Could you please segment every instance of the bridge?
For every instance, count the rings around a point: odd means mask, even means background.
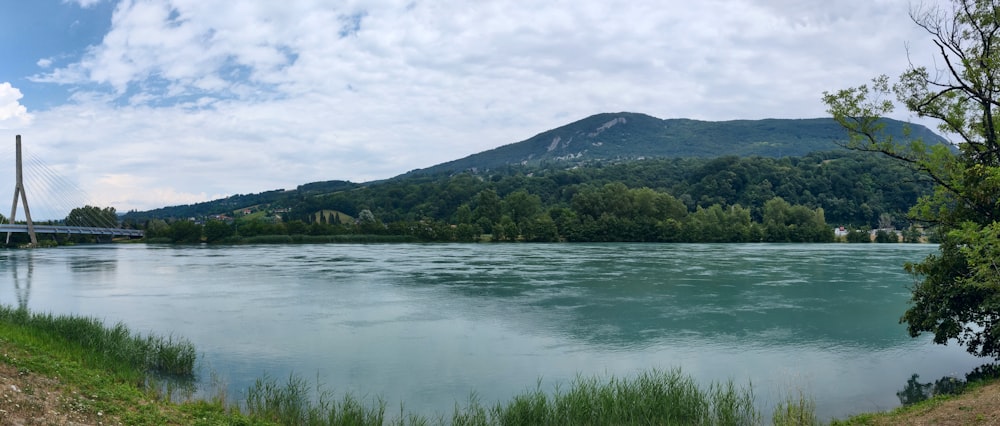
[[[92,227],[65,226],[53,225],[33,225],[33,232],[36,234],[52,234],[75,235],[93,235],[100,236],[140,238],[144,236],[143,230],[116,228]],[[0,233],[25,233],[29,231],[27,224],[0,224]]]
[[[6,241],[9,245],[11,233],[26,233],[30,236],[31,246],[37,246],[38,242],[36,234],[91,235],[98,236],[140,238],[144,236],[144,232],[140,230],[119,228],[114,226],[92,226],[44,225],[35,225],[32,220],[24,185],[23,176],[21,141],[21,136],[16,134],[16,176],[14,196],[10,215],[8,219],[9,223],[5,224],[0,223],[0,233],[7,232]],[[21,200],[26,219],[24,224],[16,224],[15,220],[19,198]],[[106,225],[118,225],[109,223]]]

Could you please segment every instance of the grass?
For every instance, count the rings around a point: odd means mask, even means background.
[[[346,394],[342,399],[335,399],[333,394],[317,386],[315,390],[319,397],[314,400],[314,389],[303,379],[292,374],[284,385],[269,377],[260,378],[247,391],[242,407],[246,414],[251,418],[287,425],[384,425],[386,403],[380,399],[371,405],[367,405],[350,394]]]
[[[816,405],[814,400],[800,391],[797,397],[790,396],[776,406],[772,415],[772,423],[777,426],[808,426],[821,424],[815,414]]]
[[[605,381],[594,378],[578,378],[565,393],[557,391],[550,399],[539,388],[533,393],[515,397],[514,401],[495,407],[492,413],[496,424],[732,424],[758,424],[760,417],[753,406],[753,393],[750,387],[737,389],[732,382],[721,384],[712,384],[706,389],[699,387],[690,376],[683,375],[679,369],[666,371],[654,370],[630,379],[612,377]],[[535,404],[531,405],[521,403],[525,398]]]
[[[883,412],[862,413],[851,416],[845,419],[834,419],[829,426],[875,425],[894,424],[904,424],[911,423],[906,420],[912,414],[926,412],[938,408],[945,402],[956,397],[956,395],[940,395],[914,404],[901,406],[889,411]]]
[[[678,369],[668,371],[653,370],[631,378],[614,378],[603,379],[578,377],[565,391],[557,389],[551,394],[544,391],[539,384],[535,390],[522,393],[503,403],[485,406],[473,395],[465,406],[456,405],[450,420],[442,417],[433,420],[401,412],[398,417],[387,419],[385,402],[378,398],[367,404],[350,395],[337,399],[319,387],[313,388],[300,378],[292,375],[284,385],[272,378],[259,379],[249,390],[240,408],[247,417],[288,425],[380,425],[388,423],[402,425],[444,424],[461,425],[617,425],[626,424],[697,425],[760,425],[761,417],[755,406],[751,387],[738,388],[731,382],[701,387]]]
[[[68,350],[82,356],[85,364],[133,375],[135,379],[153,379],[159,377],[174,379],[193,379],[196,353],[193,345],[188,341],[171,337],[143,336],[132,333],[122,322],[108,328],[97,318],[31,313],[24,308],[0,307],[0,322],[32,332],[39,339],[45,341],[61,340],[74,345]]]
[[[186,413],[189,407],[170,403],[172,391],[193,383],[195,354],[194,346],[182,339],[135,334],[122,324],[107,327],[94,318],[31,313],[24,309],[0,307],[0,361],[16,371],[15,377],[28,383],[45,383],[46,390],[39,389],[42,385],[30,385],[31,393],[22,390],[23,395],[44,398],[49,392],[58,392],[57,397],[47,400],[48,407],[36,409],[39,417],[56,411],[73,416],[82,416],[92,424],[113,419],[125,424],[193,424],[191,414]],[[214,411],[196,410],[203,418],[210,420],[238,419],[217,406]],[[6,406],[0,412],[9,417],[16,407]],[[26,419],[33,419],[36,413],[28,412]],[[51,378],[51,384],[37,377]]]

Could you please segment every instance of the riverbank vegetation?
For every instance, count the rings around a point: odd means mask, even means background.
[[[175,424],[179,413],[177,408],[165,403],[175,393],[194,386],[196,353],[192,344],[184,339],[136,334],[120,323],[110,327],[93,318],[32,313],[22,308],[0,307],[0,379],[4,380],[0,402],[0,424],[57,424],[78,423]]]
[[[145,229],[150,242],[197,242],[220,243],[246,242],[262,236],[287,236],[300,241],[355,235],[405,237],[417,241],[658,242],[832,242],[834,226],[867,232],[878,229],[919,239],[922,231],[907,222],[905,212],[920,196],[930,194],[930,183],[920,179],[914,171],[887,160],[841,150],[792,158],[737,157],[653,159],[596,163],[570,169],[557,164],[534,166],[509,166],[495,170],[440,174],[415,174],[363,185],[346,182],[304,185],[295,190],[236,196],[212,202],[125,214],[125,226]],[[281,237],[266,241],[289,241]]]
[[[430,417],[394,410],[377,397],[362,399],[349,395],[337,396],[294,375],[285,380],[263,377],[234,399],[218,388],[205,399],[192,398],[193,347],[183,339],[136,335],[120,324],[107,328],[96,319],[31,313],[26,310],[0,307],[0,424],[77,424],[324,425],[401,425],[610,424],[805,425],[822,424],[815,414],[816,402],[804,395],[793,393],[770,410],[762,410],[755,402],[752,388],[737,386],[731,382],[700,385],[679,370],[651,370],[630,378],[579,377],[566,387],[547,392],[539,386],[496,404],[483,404],[473,395],[463,403],[457,402],[452,412]],[[901,393],[923,395],[923,401],[887,413],[861,414],[832,424],[911,424],[923,418],[963,419],[982,422],[1000,419],[1000,406],[995,402],[998,387],[993,370],[983,370],[960,386],[949,386],[946,395],[928,397],[935,386],[919,383],[915,376]]]
[[[724,208],[717,204],[688,213],[681,202],[668,195],[645,188],[630,189],[620,184],[610,184],[577,194],[571,207],[560,207],[543,212],[538,197],[521,191],[500,199],[495,192],[488,190],[478,194],[476,211],[463,205],[466,218],[459,224],[431,221],[383,223],[367,210],[361,212],[359,220],[348,223],[306,223],[296,220],[287,222],[269,221],[258,218],[244,218],[228,221],[212,218],[203,224],[193,221],[176,221],[170,224],[153,222],[147,229],[147,242],[231,244],[238,243],[379,242],[475,242],[484,241],[507,242],[705,242],[834,242],[834,230],[826,224],[823,210],[794,205],[776,197],[766,202],[761,222],[753,220],[750,210],[737,205]]]
[[[24,309],[0,308],[0,376],[4,381],[3,397],[0,401],[0,422],[6,424],[29,420],[57,423],[68,421],[115,424],[380,424],[444,424],[467,425],[513,424],[683,424],[759,424],[763,417],[754,404],[752,388],[735,386],[732,382],[702,387],[678,370],[645,372],[633,378],[578,378],[565,389],[547,393],[539,387],[496,405],[482,404],[473,396],[464,404],[457,404],[448,419],[445,412],[435,419],[403,412],[394,415],[380,399],[360,400],[349,395],[338,397],[293,375],[285,382],[270,378],[261,378],[235,401],[227,399],[223,390],[204,401],[165,391],[193,379],[194,348],[186,340],[136,335],[121,324],[106,328],[97,319],[32,313]],[[779,407],[782,413],[810,416],[796,411],[799,403]]]

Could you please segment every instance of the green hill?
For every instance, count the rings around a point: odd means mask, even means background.
[[[802,156],[812,152],[836,150],[847,138],[847,132],[831,118],[742,120],[713,122],[685,119],[661,119],[644,114],[622,112],[597,114],[564,126],[541,133],[529,139],[408,173],[415,174],[491,169],[508,165],[534,165],[559,162],[578,163],[602,160],[630,160],[658,157],[689,157],[710,158],[732,155],[743,157],[750,156],[779,157]],[[944,139],[920,125],[910,125],[911,137],[919,137],[930,143],[946,143]],[[886,132],[901,138],[907,123],[886,119]]]
[[[668,189],[678,197],[687,194],[691,208],[716,202],[748,204],[753,200],[743,198],[739,183],[732,193],[720,193],[720,185],[700,182],[706,179],[738,182],[762,180],[760,172],[741,169],[777,168],[773,160],[804,157],[812,153],[845,151],[838,144],[846,140],[846,131],[831,119],[777,119],[712,122],[684,119],[660,119],[642,114],[622,112],[595,115],[537,135],[529,139],[381,181],[358,183],[334,180],[304,184],[293,190],[278,190],[229,197],[197,204],[165,207],[145,212],[129,212],[124,218],[136,222],[157,219],[200,218],[254,206],[267,212],[286,211],[283,216],[313,223],[319,211],[337,211],[341,221],[367,208],[386,218],[430,217],[444,221],[469,196],[482,189],[486,182],[456,185],[450,178],[458,172],[469,171],[479,179],[500,180],[497,186],[502,195],[533,183],[517,181],[517,173],[562,176],[545,184],[553,188],[531,190],[538,195],[570,184],[624,182],[631,186]],[[813,187],[808,197],[797,200],[806,187],[794,188],[788,185],[803,179],[799,176],[768,172],[767,183],[759,192],[770,194],[772,184],[776,195],[808,205],[824,207],[833,218],[862,222],[871,221],[872,207],[891,199],[906,185],[896,176],[875,186],[867,185],[856,195],[833,193],[822,200],[816,197],[829,191]],[[561,172],[578,165],[607,163],[624,165],[646,159],[607,177],[596,171],[568,174]],[[947,141],[922,126],[913,125],[910,134],[931,143]],[[894,212],[906,210],[915,200],[914,192],[890,203]],[[902,137],[906,123],[886,119],[886,131]],[[841,176],[837,190],[856,186],[849,176]],[[546,203],[569,203],[551,194]],[[846,205],[867,213],[839,212]],[[647,160],[674,159],[669,165]],[[508,174],[512,184],[499,185]],[[881,161],[867,166],[881,170]],[[712,177],[721,172],[729,172],[726,177]],[[862,157],[846,156],[853,162]],[[871,195],[877,199],[860,201]]]

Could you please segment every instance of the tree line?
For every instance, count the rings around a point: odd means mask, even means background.
[[[655,159],[608,164],[599,162],[587,166],[568,169],[555,166],[528,167],[514,166],[482,173],[469,172],[414,177],[388,181],[324,195],[291,197],[274,205],[292,208],[293,218],[309,222],[309,214],[325,209],[341,211],[352,216],[367,208],[384,222],[429,220],[461,222],[461,204],[475,204],[473,197],[485,190],[493,190],[501,197],[520,191],[539,197],[543,208],[571,207],[577,194],[618,182],[632,189],[646,188],[673,196],[691,213],[714,206],[741,206],[748,209],[754,222],[763,222],[764,204],[777,196],[791,204],[823,209],[827,220],[834,224],[874,228],[885,214],[904,222],[908,210],[920,197],[931,193],[931,183],[912,170],[889,160],[847,151],[810,154],[804,157],[771,158],[763,157],[722,157],[714,159],[681,158]]]
[[[823,210],[794,205],[776,196],[764,204],[763,222],[753,220],[749,209],[738,205],[726,206],[718,204],[688,212],[683,203],[671,195],[646,188],[629,188],[618,182],[597,188],[589,188],[576,194],[569,205],[544,208],[539,196],[520,189],[501,198],[493,188],[481,191],[459,206],[451,221],[426,219],[417,221],[400,220],[386,223],[368,209],[360,211],[357,219],[346,223],[328,223],[320,221],[282,220],[260,216],[241,218],[230,221],[212,219],[202,222],[179,220],[168,223],[162,220],[152,220],[146,225],[147,239],[184,243],[207,242],[211,243],[256,242],[331,241],[321,237],[359,235],[408,237],[413,241],[443,241],[554,242],[559,241],[584,242],[833,242],[833,230],[825,221]],[[275,239],[274,236],[302,236],[297,239]]]
[[[407,177],[358,186],[340,185],[344,189],[330,193],[311,191],[268,192],[269,203],[256,206],[283,212],[269,217],[255,216],[219,221],[230,228],[227,232],[203,216],[194,218],[209,242],[270,235],[394,235],[429,241],[478,241],[485,235],[495,241],[751,242],[756,241],[819,242],[832,240],[833,224],[865,229],[885,226],[886,219],[906,229],[906,210],[930,192],[930,185],[911,169],[887,160],[848,151],[817,153],[795,158],[727,157],[712,159],[654,159],[616,163],[596,163],[571,169],[550,165],[533,167],[511,166],[498,170]],[[145,227],[150,236],[176,240],[169,227],[190,217],[158,217],[139,221],[139,215],[125,215],[134,226]],[[223,212],[233,214],[231,199]]]

